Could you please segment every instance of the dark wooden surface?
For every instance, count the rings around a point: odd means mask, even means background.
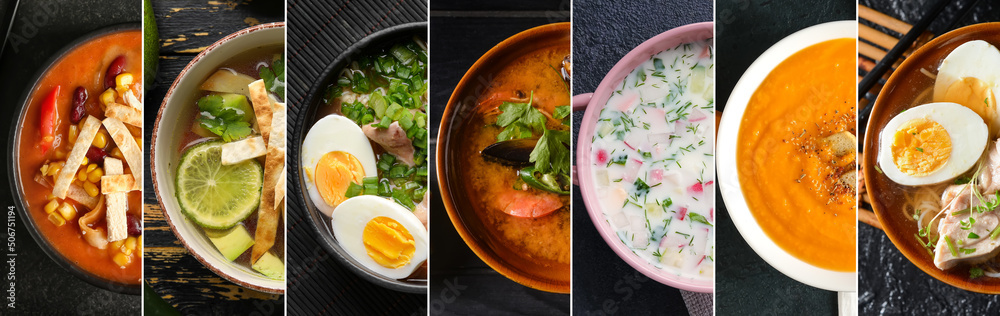
[[[287,211],[288,227],[288,313],[294,315],[426,315],[426,293],[403,293],[384,288],[358,276],[352,268],[343,264],[335,258],[336,254],[329,252],[318,234],[330,234],[330,231],[318,232],[314,229],[304,205],[303,196],[299,187],[297,153],[299,147],[294,138],[310,119],[299,114],[304,107],[303,100],[310,89],[320,81],[319,77],[329,64],[349,47],[370,34],[392,26],[410,22],[424,22],[427,16],[427,2],[422,0],[327,1],[315,0],[310,1],[290,0],[288,16],[289,132],[289,170]]]
[[[719,262],[716,281],[717,311],[718,315],[741,315],[756,314],[779,315],[837,315],[837,293],[818,289],[798,282],[780,273],[760,258],[749,246],[740,234],[725,209],[721,195],[717,193],[716,201],[718,208],[717,246]],[[719,0],[717,4],[717,90],[716,95],[717,109],[722,112],[733,88],[748,66],[769,47],[786,36],[809,26],[835,20],[855,20],[856,2],[852,0],[803,1],[787,0],[755,1]]]
[[[432,154],[436,149],[436,140],[440,119],[448,99],[460,79],[474,62],[496,44],[519,32],[536,26],[569,20],[569,1],[503,1],[497,2],[431,1],[431,112]],[[569,314],[570,296],[539,291],[521,285],[501,275],[489,267],[471,251],[458,234],[448,217],[441,199],[436,177],[432,177],[431,223],[431,268],[430,313],[434,315],[478,315],[487,314],[510,315],[538,315]]]
[[[983,315],[996,314],[1000,307],[1000,296],[973,293],[950,286],[929,276],[906,259],[881,230],[859,223],[858,235],[859,273],[859,311],[861,315]],[[929,30],[934,34],[940,35],[952,29],[978,23],[1000,21],[1000,6],[994,1],[980,0],[968,15],[960,17],[956,16],[958,5],[975,2],[968,0],[956,0],[930,25]],[[907,2],[891,3],[884,1],[862,0],[860,3],[912,24],[918,21],[932,1],[928,1],[923,5],[917,2]]]
[[[601,1],[576,0],[573,6],[574,76],[573,90],[575,95],[594,91],[607,72],[629,51],[651,37],[678,26],[712,20],[713,1],[696,0],[657,1],[653,0]],[[619,258],[600,236],[590,218],[578,187],[574,186],[573,213],[573,313],[580,315],[621,314],[626,315],[691,315],[701,315],[689,310],[682,297],[681,291],[654,281],[637,271]],[[576,111],[574,115],[574,126],[579,126],[583,116],[583,111]],[[711,306],[703,307],[705,311],[711,311]]]
[[[183,314],[243,315],[257,313],[263,315],[284,313],[284,296],[264,293],[247,289],[219,277],[190,255],[167,224],[153,190],[147,153],[146,157],[144,207],[144,276],[147,282],[157,294]],[[216,41],[227,35],[253,25],[284,20],[284,1],[254,1],[250,2],[181,0],[171,1],[153,1],[160,38],[160,64],[154,87],[148,91],[145,100],[145,134],[144,149],[148,154],[150,137],[156,114],[169,87],[179,73],[194,56]]]
[[[0,124],[3,128],[0,143],[6,149],[10,140],[7,133],[20,106],[23,95],[44,63],[66,45],[83,35],[106,26],[140,20],[141,2],[126,0],[85,1],[77,0],[55,1],[21,1],[13,23],[6,47],[0,60],[0,71],[3,75],[0,86]],[[25,221],[17,214],[14,229],[15,244],[13,253],[7,247],[7,217],[8,207],[13,207],[11,184],[8,180],[8,167],[1,168],[0,201],[4,212],[3,234],[4,241],[3,262],[15,257],[14,281],[15,285],[15,308],[9,308],[5,298],[0,309],[1,315],[40,314],[100,314],[105,315],[138,314],[141,305],[140,296],[119,294],[101,289],[83,281],[61,267],[44,253],[29,233]],[[3,297],[8,297],[10,267],[6,262],[3,266]],[[12,164],[9,153],[4,155],[5,167]],[[6,0],[0,0],[0,6],[7,6]]]

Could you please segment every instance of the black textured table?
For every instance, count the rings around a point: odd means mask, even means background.
[[[7,134],[12,120],[19,109],[23,94],[45,62],[66,45],[89,32],[114,24],[140,21],[141,2],[124,0],[88,1],[71,0],[67,1],[21,1],[6,46],[0,59],[0,71],[4,78],[0,87],[1,118],[0,125],[4,127],[0,143],[5,148],[9,146]],[[16,214],[14,233],[15,244],[13,253],[7,249],[7,214],[10,207],[14,207],[7,167],[0,169],[3,181],[0,185],[0,202],[4,210],[4,240],[3,291],[4,301],[0,311],[2,315],[71,313],[76,314],[138,314],[140,309],[140,297],[115,293],[90,285],[61,267],[44,253],[29,233],[25,222]],[[5,261],[14,257],[15,309],[8,308],[9,283],[8,274],[12,269]],[[10,166],[10,153],[4,155],[5,166]],[[0,0],[0,6],[6,6],[5,2]]]
[[[573,94],[593,92],[610,69],[628,52],[649,38],[676,27],[697,22],[712,21],[713,15],[712,1],[700,0],[658,1],[652,0],[604,1],[578,0],[574,2],[573,37]],[[653,281],[630,266],[615,253],[600,236],[590,218],[578,187],[574,186],[573,211],[573,313],[581,315],[621,314],[626,315],[687,315],[688,311],[680,290]],[[574,115],[574,127],[578,128],[583,116],[583,111],[576,111]],[[574,128],[574,145],[578,131]],[[575,151],[572,156],[575,162]]]
[[[287,204],[288,289],[288,313],[292,315],[316,315],[320,314],[349,315],[426,315],[426,294],[414,294],[392,291],[371,283],[355,274],[349,267],[343,265],[318,243],[320,239],[309,222],[309,217],[301,199],[301,193],[293,166],[298,166],[292,162],[289,166],[289,183]],[[427,11],[426,1],[414,0],[384,0],[363,2],[339,0],[334,2],[290,0],[288,4],[288,32],[289,98],[288,117],[290,130],[287,135],[298,135],[296,127],[302,125],[303,118],[299,113],[305,106],[302,102],[312,85],[318,82],[322,71],[347,48],[371,33],[399,24],[426,21]],[[296,150],[297,145],[289,145],[289,150]]]
[[[569,20],[569,2],[519,0],[487,2],[433,0],[431,4],[431,112],[432,154],[436,149],[435,142],[443,111],[457,83],[476,60],[501,41],[520,32],[536,26]],[[497,273],[476,256],[457,233],[448,216],[442,201],[436,177],[432,176],[430,213],[431,253],[430,313],[436,315],[471,315],[494,314],[530,315],[569,314],[571,296],[538,291],[519,284]],[[437,174],[432,162],[431,174]]]
[[[973,293],[950,286],[929,276],[906,259],[881,230],[859,223],[858,235],[859,273],[859,311],[861,315],[911,315],[915,314],[934,315],[978,315],[995,314],[1000,308],[1000,296]],[[958,27],[985,22],[1000,21],[1000,6],[993,1],[981,0],[965,17],[956,17],[957,5],[952,4],[930,25],[929,32],[939,35]],[[916,23],[933,1],[927,1],[923,6],[916,2],[904,2],[892,4],[881,1],[861,0],[862,4],[911,24]],[[972,3],[967,0],[958,0],[954,3]]]
[[[183,314],[244,315],[254,313],[266,315],[283,313],[284,308],[284,296],[250,290],[221,278],[191,256],[170,228],[157,201],[153,187],[149,161],[150,139],[156,114],[168,89],[179,73],[194,57],[208,46],[225,36],[253,25],[284,20],[284,9],[282,1],[226,2],[179,0],[153,0],[153,10],[156,16],[160,39],[159,71],[156,76],[155,85],[145,96],[144,125],[145,174],[144,185],[144,277],[151,288],[168,303]],[[147,304],[147,313],[160,311],[150,309],[151,304]]]
[[[717,311],[718,315],[835,315],[837,311],[837,293],[819,289],[798,282],[780,273],[760,258],[749,246],[739,233],[725,208],[721,195],[717,193],[716,200],[719,215],[717,231],[718,273],[716,281]],[[717,4],[717,87],[716,96],[717,110],[722,112],[734,86],[752,62],[768,48],[781,39],[801,29],[825,22],[840,20],[854,20],[856,16],[856,2],[847,0],[807,1],[785,0],[744,1],[735,0],[719,0]]]

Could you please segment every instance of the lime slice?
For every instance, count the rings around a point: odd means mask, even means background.
[[[184,153],[178,166],[176,177],[176,196],[183,212],[187,217],[203,227],[218,229],[228,229],[245,219],[259,207],[263,173],[262,167],[256,160],[250,159],[234,165],[221,165],[222,141],[213,141],[197,145],[189,149]]]

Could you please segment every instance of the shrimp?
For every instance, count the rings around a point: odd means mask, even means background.
[[[499,193],[496,199],[493,200],[502,211],[507,214],[518,217],[537,218],[550,214],[564,206],[558,195],[552,193],[536,191],[531,192],[511,189],[507,189]]]

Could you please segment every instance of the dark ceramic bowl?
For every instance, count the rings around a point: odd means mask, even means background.
[[[289,194],[290,202],[305,207],[308,221],[315,232],[320,244],[343,265],[349,267],[354,273],[368,281],[392,290],[413,293],[425,293],[427,288],[427,278],[399,280],[383,276],[365,267],[351,256],[339,243],[333,234],[329,217],[323,214],[312,202],[305,189],[304,174],[300,164],[301,156],[300,151],[307,132],[318,119],[317,111],[325,105],[323,100],[326,88],[336,82],[340,73],[358,55],[398,41],[416,36],[427,39],[427,22],[416,22],[391,27],[369,35],[343,51],[321,74],[318,81],[311,86],[309,92],[299,108],[290,107],[289,111],[299,111],[290,125],[291,130],[289,135],[293,140],[288,143],[289,148],[287,161],[290,179],[289,184],[296,185],[297,194]]]
[[[141,287],[140,283],[130,284],[117,282],[105,279],[83,269],[69,260],[64,255],[54,248],[51,242],[38,231],[38,224],[31,215],[26,202],[24,200],[24,187],[20,180],[21,174],[18,164],[20,158],[21,130],[20,128],[29,108],[29,102],[33,92],[44,76],[56,63],[81,45],[97,38],[107,35],[125,31],[141,30],[141,26],[137,23],[128,23],[106,27],[87,34],[75,40],[61,49],[43,64],[43,68],[34,75],[30,85],[25,90],[20,100],[18,114],[12,118],[9,136],[8,152],[11,158],[8,162],[8,176],[14,202],[19,215],[27,226],[27,230],[39,246],[53,261],[79,278],[93,285],[110,291],[133,295],[139,295]]]

